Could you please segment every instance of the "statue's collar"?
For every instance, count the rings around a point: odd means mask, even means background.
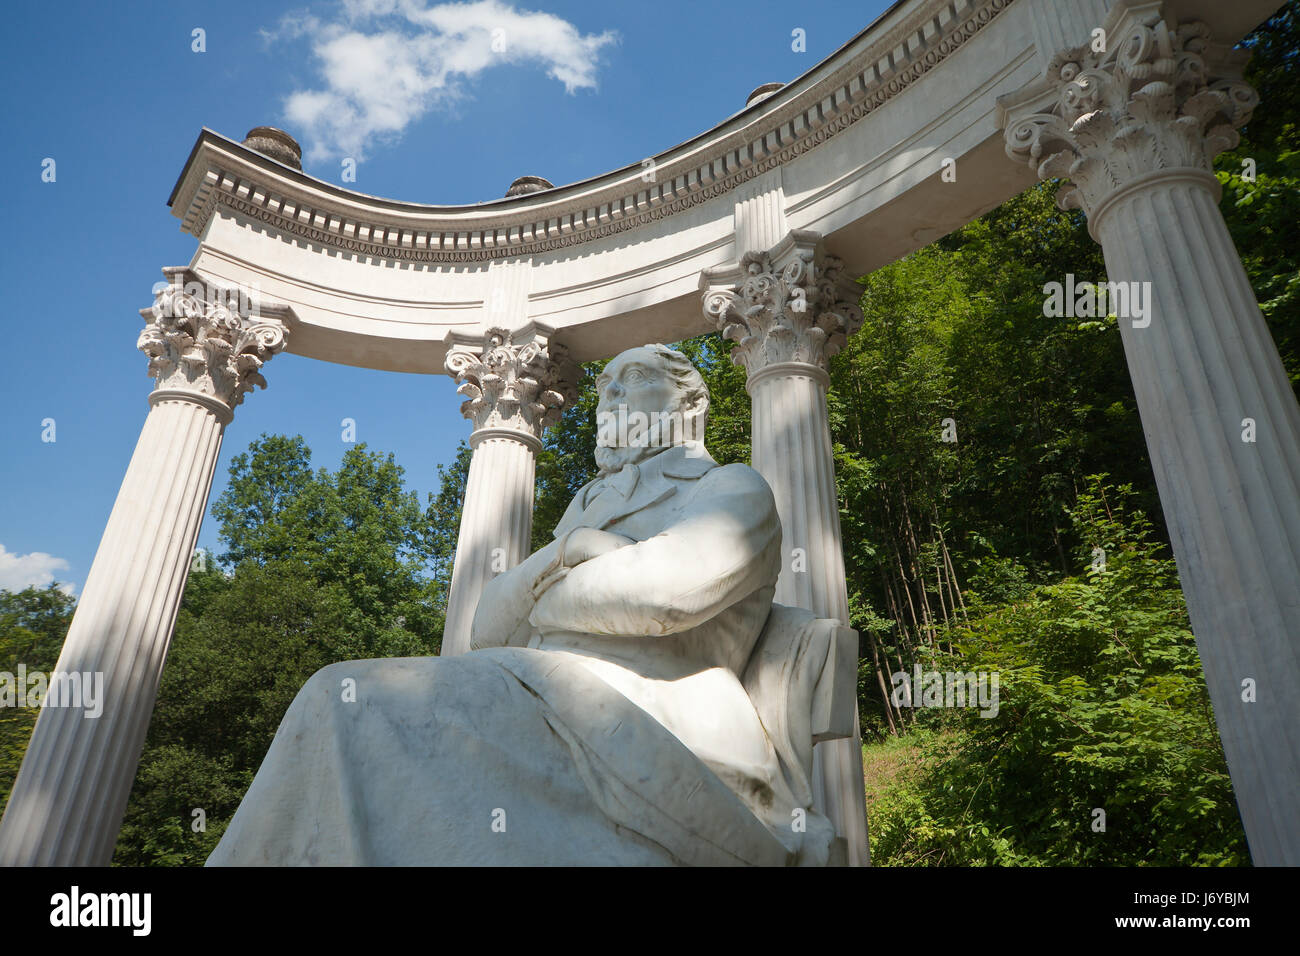
[[[652,467],[656,462],[660,473],[669,477],[685,479],[697,479],[718,465],[701,443],[696,442],[691,446],[675,445],[644,463],[643,470]]]
[[[660,477],[683,479],[698,479],[718,465],[701,443],[691,447],[675,445],[639,462],[626,464],[621,470],[598,477],[584,489],[584,504],[591,500],[599,485],[607,485],[616,489],[625,500],[631,501],[638,488],[653,487]]]
[[[718,465],[700,442],[692,445],[674,445],[647,458],[626,465],[619,471],[599,476],[597,480],[603,480],[615,484],[629,496],[636,484],[638,475],[653,478],[663,475],[669,477],[685,479],[696,479]]]

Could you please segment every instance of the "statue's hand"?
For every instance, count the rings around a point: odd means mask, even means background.
[[[567,536],[563,549],[563,564],[569,568],[598,556],[628,545],[637,543],[635,539],[623,535],[594,528],[577,528]]]
[[[598,556],[637,542],[634,538],[593,528],[580,527],[569,532],[562,540],[551,563],[537,576],[531,587],[531,593],[535,603],[550,587],[565,577],[573,567]]]

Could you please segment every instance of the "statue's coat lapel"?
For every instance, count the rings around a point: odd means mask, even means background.
[[[571,507],[555,530],[556,537],[577,527],[605,528],[626,517],[665,500],[677,493],[678,481],[662,481],[664,477],[681,480],[696,480],[718,465],[706,452],[698,457],[687,457],[684,447],[677,446],[638,466],[631,479],[619,474],[614,488],[606,488],[593,496],[591,492],[601,479],[595,479],[582,489],[577,498],[585,503],[583,510],[575,513]]]

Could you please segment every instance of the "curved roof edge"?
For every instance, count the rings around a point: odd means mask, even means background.
[[[457,262],[524,257],[594,240],[668,216],[719,195],[823,143],[901,93],[1010,6],[1016,0],[900,0],[843,47],[774,94],[732,115],[710,130],[652,157],[653,167],[639,163],[535,194],[465,205],[427,205],[376,197],[337,186],[293,169],[206,128],[201,131],[168,202],[184,230],[200,237],[218,205],[311,241],[366,255],[402,260]]]

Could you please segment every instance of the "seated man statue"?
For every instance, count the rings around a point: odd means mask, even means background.
[[[549,544],[486,586],[473,621],[470,652],[456,657],[364,660],[334,664],[313,675],[292,703],[243,802],[208,865],[604,865],[693,864],[822,865],[839,859],[833,827],[811,804],[811,688],[836,652],[815,640],[813,615],[771,604],[781,559],[781,528],[771,489],[757,472],[743,464],[718,466],[699,441],[709,403],[706,385],[685,356],[660,344],[624,351],[598,377],[599,475],[575,496]]]

